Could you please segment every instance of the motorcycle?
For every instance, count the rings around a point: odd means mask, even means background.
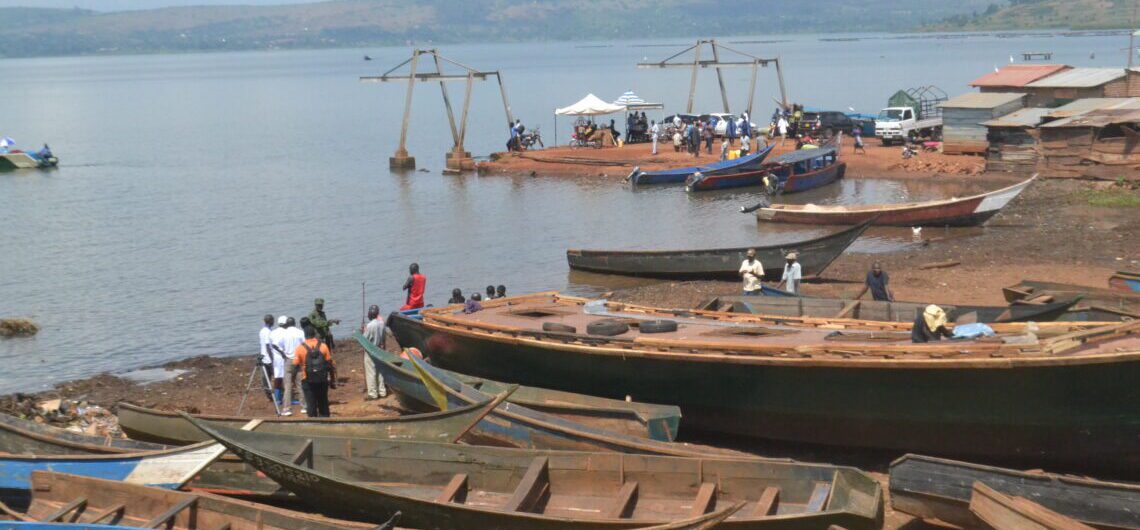
[[[519,144],[523,150],[531,150],[536,143],[543,148],[545,147],[542,141],[540,130],[537,128],[534,130],[524,132],[519,138]]]

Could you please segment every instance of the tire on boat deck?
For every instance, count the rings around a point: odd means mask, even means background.
[[[664,333],[676,331],[678,329],[678,325],[676,321],[668,320],[654,320],[648,321],[640,322],[638,326],[640,332],[648,334],[657,333]]]
[[[591,322],[587,325],[586,332],[591,335],[608,336],[614,336],[626,333],[629,329],[629,325],[619,320],[609,319],[604,319]]]
[[[552,322],[544,322],[542,326],[543,331],[549,332],[568,333],[577,333],[576,327],[570,325]]]

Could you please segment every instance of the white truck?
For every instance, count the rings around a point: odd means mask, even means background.
[[[883,145],[890,145],[894,143],[915,142],[922,138],[928,138],[932,140],[940,140],[942,131],[942,117],[940,104],[948,99],[946,93],[937,87],[930,85],[896,92],[888,101],[888,107],[881,110],[875,120],[875,133],[880,139]]]

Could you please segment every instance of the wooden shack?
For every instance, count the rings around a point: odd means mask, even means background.
[[[1044,108],[1025,108],[982,123],[987,129],[986,172],[1006,172],[1027,175],[1036,172],[1038,161],[1037,137],[1038,133],[1036,129],[1043,119],[1052,109]]]
[[[1020,92],[1026,94],[1025,85],[1063,71],[1071,69],[1071,66],[1059,64],[1009,64],[994,72],[988,73],[971,82],[970,86],[978,88],[980,92],[987,93],[1001,92],[1008,93]],[[1031,93],[1026,105],[1030,107],[1043,105],[1035,99]]]
[[[941,104],[943,121],[943,152],[950,154],[985,154],[989,146],[987,139],[987,127],[982,123],[1008,114],[1025,106],[1026,93],[969,93],[951,99]]]
[[[1021,91],[1029,94],[1029,98],[1034,106],[1056,107],[1082,98],[1122,97],[1128,95],[1129,85],[1125,68],[1071,68],[1047,76],[1025,85]]]
[[[1099,108],[1077,115],[1045,123],[1039,127],[1039,157],[1038,168],[1043,176],[1115,180],[1119,178],[1135,181],[1140,180],[1140,98],[1128,98],[1104,108]]]

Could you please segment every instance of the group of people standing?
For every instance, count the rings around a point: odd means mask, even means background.
[[[749,249],[739,269],[739,273],[743,280],[743,294],[747,296],[757,296],[762,294],[762,281],[765,275],[764,266],[757,257],[756,249]],[[776,288],[783,286],[785,291],[792,293],[799,293],[802,279],[802,269],[798,259],[798,252],[792,251],[785,255],[786,260],[780,282]]]
[[[339,324],[339,320],[327,318],[323,310],[324,300],[319,298],[314,301],[314,310],[306,317],[301,318],[299,324],[292,317],[265,315],[259,337],[260,365],[272,389],[271,396],[279,415],[291,417],[295,394],[303,400],[301,412],[311,417],[329,417],[328,391],[336,385],[335,364],[331,356],[335,343],[330,330],[331,325]],[[300,386],[296,385],[300,373]]]

